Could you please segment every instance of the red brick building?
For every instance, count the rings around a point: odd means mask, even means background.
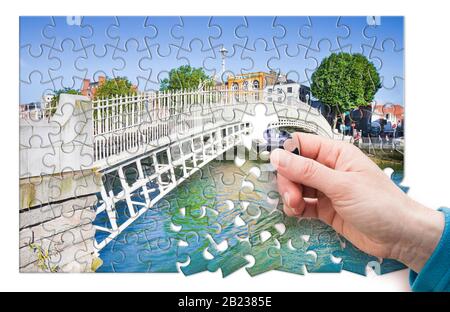
[[[98,87],[105,83],[106,79],[106,77],[104,76],[99,76],[98,79],[98,81],[95,81],[91,82],[90,79],[85,79],[83,80],[83,84],[81,90],[81,94],[88,97],[93,98],[95,95],[96,91]]]

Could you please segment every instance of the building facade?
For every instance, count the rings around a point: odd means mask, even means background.
[[[403,121],[404,119],[404,108],[402,105],[398,104],[380,104],[376,103],[373,108],[372,118],[372,122],[379,119],[383,119],[392,124],[398,124],[398,123]]]
[[[50,108],[52,100],[53,100],[54,96],[53,94],[47,94],[42,97],[41,107],[46,108],[44,109]]]
[[[90,79],[84,79],[83,82],[81,90],[80,90],[82,95],[87,96],[91,98],[95,97],[95,94],[99,86],[100,86],[105,83],[106,79],[106,77],[104,76],[99,76],[98,79],[98,81],[95,81],[91,82]]]
[[[20,104],[19,107],[19,117],[22,119],[32,119],[37,120],[41,118],[42,117],[41,104],[40,102],[33,102],[25,104]]]
[[[278,78],[278,74],[273,71],[268,73],[264,72],[256,72],[238,75],[236,76],[229,76],[227,80],[227,89],[230,90],[244,90],[242,91],[260,90],[264,89],[266,86],[273,85],[277,82]]]

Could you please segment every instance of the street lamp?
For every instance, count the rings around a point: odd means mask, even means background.
[[[219,52],[221,53],[222,63],[222,75],[224,74],[225,70],[225,59],[226,55],[228,52],[228,51],[223,45]]]

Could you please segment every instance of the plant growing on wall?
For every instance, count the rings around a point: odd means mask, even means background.
[[[48,272],[55,273],[59,271],[59,267],[57,265],[53,265],[50,260],[51,256],[49,250],[44,250],[42,247],[35,243],[33,243],[29,245],[29,246],[32,251],[37,254],[37,263],[39,268],[44,271]]]

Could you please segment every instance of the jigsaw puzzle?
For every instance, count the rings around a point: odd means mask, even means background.
[[[271,150],[281,147],[294,131],[311,133],[357,145],[406,192],[408,188],[400,184],[403,178],[404,120],[403,17],[356,16],[348,17],[306,17],[168,16],[148,17],[41,16],[20,18],[20,272],[148,272],[192,274],[221,271],[223,278],[243,268],[252,276],[273,270],[302,275],[308,272],[340,272],[344,269],[364,276],[371,270],[382,275],[405,267],[392,259],[381,259],[365,254],[318,219],[289,217],[282,212],[283,203],[276,187],[277,176],[268,160]],[[355,64],[351,71],[336,73],[342,63]]]

